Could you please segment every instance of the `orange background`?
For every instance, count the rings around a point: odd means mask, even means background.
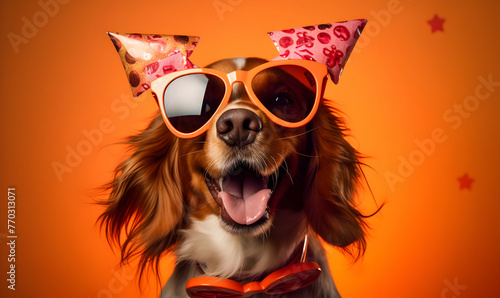
[[[0,1],[1,174],[0,225],[0,297],[156,297],[157,289],[153,279],[141,294],[131,273],[136,267],[115,270],[118,260],[94,223],[102,209],[92,204],[91,191],[111,179],[113,169],[124,155],[123,147],[114,144],[144,128],[156,109],[151,97],[144,96],[137,102],[130,102],[130,91],[119,59],[105,31],[198,35],[202,38],[191,59],[198,66],[223,58],[241,56],[273,58],[277,55],[266,31],[358,18],[368,18],[369,22],[338,84],[329,83],[326,96],[334,99],[352,131],[352,145],[369,157],[366,161],[373,169],[364,169],[377,203],[388,202],[384,209],[369,221],[372,227],[365,257],[355,264],[334,249],[328,248],[334,277],[342,297],[498,297],[500,255],[498,177],[500,148],[498,122],[500,86],[480,87],[480,76],[500,83],[499,3],[494,1],[377,0],[373,1],[259,1],[251,0],[167,1],[67,1],[45,19],[38,1]],[[16,187],[16,292],[7,288],[7,187]],[[435,14],[444,19],[444,31],[432,32],[428,22]],[[375,202],[365,189],[360,193],[366,213],[375,209]],[[470,189],[460,189],[458,178],[466,174],[474,180]],[[34,20],[40,25],[36,32],[23,32],[24,20]],[[468,104],[470,112],[461,116],[453,111],[454,104]],[[164,281],[171,270],[171,259],[161,263]],[[87,156],[66,160],[70,150],[79,150]],[[58,176],[53,168],[54,161],[69,167]],[[25,38],[24,43],[13,45],[9,39],[13,34]],[[438,143],[429,141],[436,129],[442,133]],[[94,133],[95,145],[89,142],[83,132]],[[97,135],[103,120],[106,127],[101,139]],[[473,99],[479,87],[484,100]],[[214,5],[225,5],[225,10],[217,12]],[[399,180],[388,180],[388,175],[399,176]],[[459,292],[453,292],[452,284],[458,285]],[[417,144],[422,142],[428,146],[422,149]]]

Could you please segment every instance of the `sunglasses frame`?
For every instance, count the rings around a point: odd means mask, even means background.
[[[204,133],[213,121],[217,113],[227,105],[231,96],[233,83],[240,82],[243,84],[251,102],[255,105],[269,117],[271,121],[281,126],[291,128],[295,128],[303,126],[312,120],[317,111],[321,101],[327,81],[328,72],[325,64],[307,60],[280,60],[267,62],[247,71],[243,70],[238,70],[228,73],[219,70],[208,68],[193,68],[170,73],[156,79],[151,82],[151,89],[159,107],[164,121],[171,132],[179,138],[194,138]],[[302,67],[311,73],[315,81],[316,95],[312,109],[304,119],[298,122],[288,122],[276,116],[263,105],[255,94],[251,84],[256,75],[265,70],[274,67],[287,65],[292,66],[298,66]],[[167,116],[164,105],[164,93],[169,84],[174,80],[180,77],[191,74],[208,74],[213,75],[219,78],[224,82],[225,88],[225,92],[224,96],[216,110],[207,122],[198,129],[189,133],[179,131],[172,125]]]

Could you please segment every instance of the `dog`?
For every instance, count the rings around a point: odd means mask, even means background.
[[[174,271],[160,293],[160,297],[187,297],[186,286],[193,278],[208,276],[235,281],[243,284],[261,280],[270,274],[302,259],[319,265],[321,273],[315,281],[304,287],[286,293],[256,292],[253,297],[340,297],[330,272],[321,239],[358,259],[366,250],[366,217],[356,206],[356,191],[363,176],[360,153],[352,147],[346,139],[347,129],[332,103],[319,94],[320,102],[307,124],[295,127],[287,127],[271,120],[273,111],[264,111],[250,97],[259,96],[256,90],[273,93],[271,98],[280,109],[311,92],[305,85],[308,81],[286,81],[289,74],[278,74],[272,69],[262,72],[252,80],[251,93],[240,81],[232,84],[227,103],[215,112],[203,131],[194,137],[182,138],[172,133],[166,125],[162,113],[158,114],[145,130],[129,139],[131,155],[117,167],[115,177],[107,186],[110,191],[109,199],[104,202],[106,209],[99,219],[109,239],[120,246],[122,263],[138,257],[140,275],[151,269],[158,272],[160,258],[169,252],[174,253],[177,259]],[[236,58],[218,61],[206,67],[228,75],[241,70],[249,72],[270,62],[257,58]],[[285,78],[278,87],[266,87],[278,78]],[[301,113],[293,108],[287,110],[290,115]],[[325,86],[326,80],[318,81]]]

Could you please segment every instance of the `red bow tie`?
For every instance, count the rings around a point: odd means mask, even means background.
[[[302,254],[300,258],[300,263],[293,263],[270,274],[261,281],[255,281],[245,284],[240,283],[229,279],[222,279],[215,277],[209,277],[203,276],[190,279],[187,284],[186,289],[188,295],[193,298],[246,298],[259,293],[274,294],[279,294],[291,292],[307,286],[313,283],[318,278],[321,273],[321,269],[317,263],[313,262],[304,262],[306,256],[307,236],[304,241],[304,246]]]
[[[290,292],[307,286],[313,283],[321,274],[321,270],[318,264],[314,262],[305,262],[303,263],[291,264],[270,274],[260,282],[256,281],[244,284],[228,279],[222,279],[215,277],[198,277],[190,279],[187,284],[186,290],[188,295],[193,298],[230,298],[249,297],[255,294],[261,293],[272,294],[280,294]]]

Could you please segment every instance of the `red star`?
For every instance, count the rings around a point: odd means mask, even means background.
[[[463,176],[458,178],[457,180],[459,181],[459,189],[469,189],[470,191],[473,182],[475,180],[468,176],[468,174],[464,174]]]
[[[432,32],[433,33],[436,31],[443,31],[444,33],[443,24],[445,21],[445,19],[442,19],[437,16],[437,14],[435,14],[433,19],[426,22],[429,24],[430,24]]]

